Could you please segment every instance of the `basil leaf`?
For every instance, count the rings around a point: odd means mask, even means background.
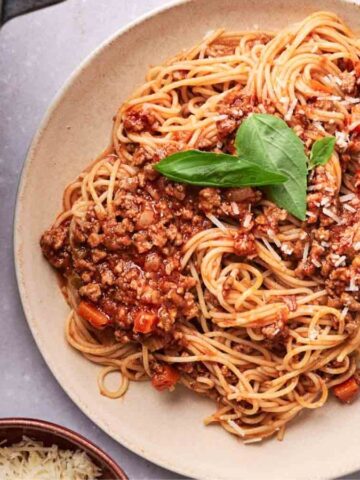
[[[336,138],[332,136],[328,136],[316,141],[315,141],[312,147],[309,160],[308,166],[309,170],[314,168],[319,165],[325,165],[330,158],[334,150]]]
[[[304,147],[301,141],[294,132],[284,121],[272,115],[264,114],[253,114],[241,124],[236,135],[235,144],[239,156],[261,167],[287,175],[288,179],[284,184],[268,187],[266,191],[271,200],[280,207],[285,209],[300,220],[305,220],[306,206],[307,171],[307,158],[304,152]]]
[[[287,176],[283,174],[274,172],[267,168],[249,162],[231,155],[218,153],[207,152],[196,150],[186,150],[188,151],[179,152],[169,156],[154,165],[154,168],[162,174],[172,180],[193,185],[217,187],[235,187],[258,186],[273,185],[282,183],[287,180]]]

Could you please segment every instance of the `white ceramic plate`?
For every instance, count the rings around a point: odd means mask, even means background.
[[[328,9],[337,12],[354,28],[360,31],[360,13],[359,6],[340,0],[197,0],[177,4],[147,16],[115,35],[90,56],[69,80],[49,110],[31,146],[22,176],[18,197],[15,224],[15,245],[17,276],[24,309],[31,329],[40,350],[56,378],[75,403],[98,425],[115,439],[138,454],[158,464],[191,477],[212,479],[323,479],[332,478],[360,469],[360,403],[344,407],[332,403],[321,409],[301,416],[288,430],[284,442],[268,441],[263,444],[245,446],[218,427],[204,427],[201,420],[215,408],[211,403],[179,388],[175,394],[159,394],[146,383],[132,384],[126,396],[119,400],[111,400],[99,395],[96,382],[97,367],[87,361],[66,344],[63,331],[68,308],[58,288],[55,274],[43,258],[39,246],[40,235],[51,223],[59,210],[63,189],[107,144],[115,111],[124,99],[142,82],[149,64],[155,64],[195,43],[209,30],[220,27],[237,30],[250,28],[257,24],[260,29],[276,29],[298,20],[317,10]]]

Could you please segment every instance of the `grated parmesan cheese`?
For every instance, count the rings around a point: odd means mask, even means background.
[[[360,251],[360,242],[355,242],[353,246],[354,250],[358,251],[359,249]]]
[[[357,210],[353,207],[347,204],[345,204],[344,206],[344,210],[345,209],[353,213],[357,212],[355,211]]]
[[[324,127],[323,128],[323,124],[319,121],[314,121],[313,124],[314,127],[318,130],[324,133],[327,133]]]
[[[329,197],[323,197],[321,200],[320,204],[321,206],[325,206],[325,207],[329,205],[331,200],[330,199]]]
[[[346,257],[347,256],[343,255],[341,256],[335,261],[334,265],[335,267],[339,267],[340,265],[345,264],[346,258]]]
[[[321,266],[320,262],[318,260],[314,259],[311,260],[311,261],[314,266],[318,268],[322,267]]]
[[[232,210],[235,215],[238,215],[240,213],[238,205],[237,206],[236,202],[231,202],[231,204]]]
[[[250,213],[246,215],[243,222],[243,226],[244,228],[248,228],[250,226],[252,218],[252,216]]]
[[[303,255],[302,260],[303,262],[306,261],[307,258],[309,253],[309,249],[310,245],[309,242],[307,242],[304,247]]]
[[[335,133],[336,141],[337,146],[342,149],[347,149],[349,141],[349,137],[348,133],[337,131]]]
[[[347,96],[344,98],[346,99],[341,102],[343,105],[358,104],[360,101],[360,99],[359,98],[349,97],[351,96]]]
[[[353,193],[349,193],[351,194],[344,195],[339,197],[339,201],[342,203],[350,201],[354,198],[355,198],[355,194]]]
[[[354,292],[359,290],[359,287],[356,286],[356,282],[355,277],[351,277],[349,284],[349,288],[348,286],[345,290],[347,291]]]
[[[323,208],[323,213],[334,220],[335,222],[339,223],[341,222],[341,218],[329,209],[327,208]]]
[[[83,451],[78,450],[74,452],[70,450],[61,450],[55,445],[46,448],[42,442],[33,441],[29,438],[24,436],[21,442],[8,447],[0,447],[0,480],[94,480],[102,475],[99,468],[93,464],[87,454]]]
[[[281,246],[281,248],[282,252],[286,254],[287,255],[291,255],[293,252],[293,248],[288,245],[283,243]]]

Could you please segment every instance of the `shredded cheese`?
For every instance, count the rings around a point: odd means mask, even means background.
[[[293,248],[288,245],[283,243],[281,246],[281,250],[287,255],[291,255],[293,252]]]
[[[349,284],[349,288],[348,286],[345,290],[347,291],[354,292],[359,290],[359,286],[358,288],[356,285],[355,277],[351,277]]]
[[[323,128],[323,124],[319,121],[314,121],[313,124],[314,127],[318,130],[324,133],[327,133],[324,127]]]
[[[353,213],[357,212],[355,211],[357,210],[353,207],[347,204],[345,204],[344,206],[344,210],[345,209]]]
[[[342,203],[350,201],[354,198],[355,198],[355,194],[353,193],[349,193],[351,194],[347,194],[339,197],[339,201]]]
[[[94,480],[102,475],[99,468],[94,465],[86,453],[83,451],[60,450],[56,444],[46,448],[42,442],[33,441],[29,438],[24,436],[21,442],[8,447],[4,446],[0,447],[0,480]]]
[[[337,131],[335,133],[336,141],[337,146],[342,149],[347,149],[349,141],[349,137],[348,133]]]
[[[320,262],[318,260],[314,259],[311,260],[311,261],[315,267],[320,268],[321,266]]]
[[[330,198],[328,197],[323,197],[321,200],[320,204],[321,206],[325,206],[325,207],[329,205],[330,203]]]
[[[245,217],[243,222],[243,226],[244,228],[248,228],[250,226],[252,218],[252,215],[248,213]]]
[[[343,255],[341,256],[335,261],[334,265],[335,267],[339,267],[340,265],[345,264],[346,258],[346,257],[347,256]]]
[[[309,249],[310,245],[309,242],[307,242],[304,247],[303,255],[302,260],[304,262],[305,262],[307,258],[309,253]]]
[[[238,205],[237,206],[236,202],[231,202],[231,207],[234,214],[234,215],[238,215],[240,213]]]
[[[360,242],[355,242],[353,245],[354,250],[358,251],[359,249],[360,251]]]
[[[334,220],[336,223],[340,223],[341,222],[341,218],[329,209],[327,208],[323,208],[323,213]]]

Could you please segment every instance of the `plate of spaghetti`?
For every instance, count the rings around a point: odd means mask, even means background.
[[[360,335],[360,26],[355,21],[359,13],[357,5],[338,1],[305,2],[299,10],[294,2],[223,2],[200,0],[180,3],[149,16],[106,42],[74,74],[51,108],[30,149],[20,185],[15,224],[15,247],[18,282],[27,318],[38,345],[52,371],[68,394],[99,426],[130,449],[163,466],[196,478],[330,478],[360,469],[357,452],[360,433],[354,426],[360,420],[358,356]],[[335,445],[346,445],[340,458],[328,456]]]

